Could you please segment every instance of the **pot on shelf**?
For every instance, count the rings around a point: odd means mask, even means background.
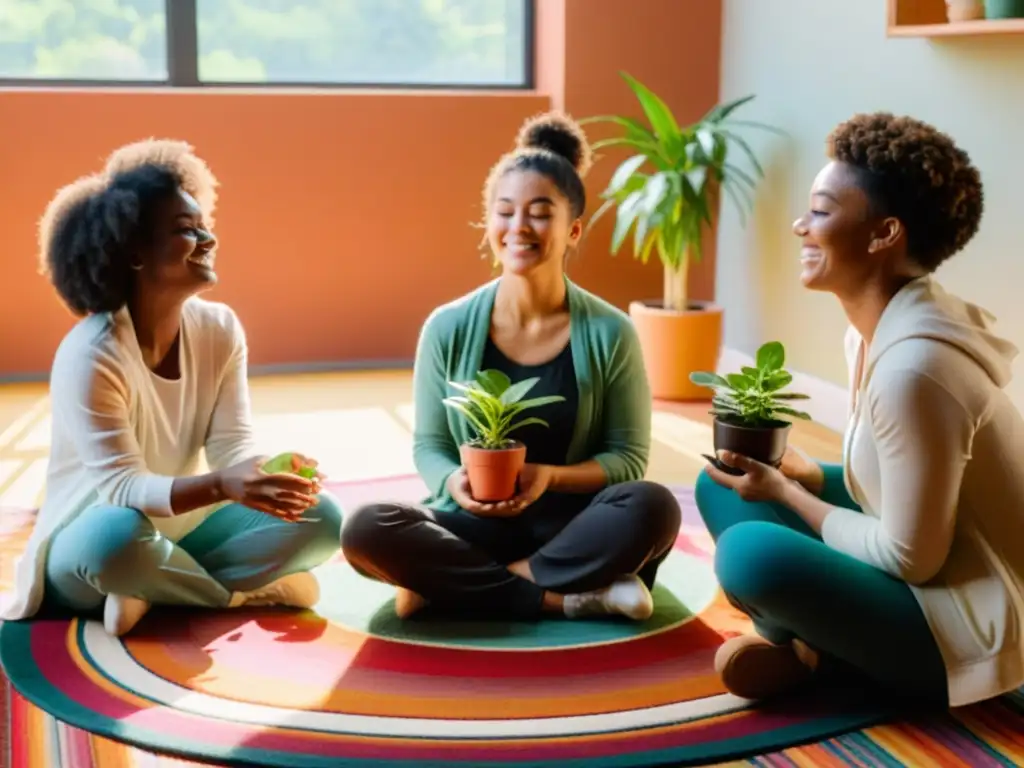
[[[946,0],[947,18],[949,22],[957,22],[984,19],[986,15],[985,0]]]
[[[1024,0],[984,0],[984,17],[988,19],[1009,19],[1024,18]]]

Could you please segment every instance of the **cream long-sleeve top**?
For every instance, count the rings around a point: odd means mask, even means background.
[[[51,371],[50,394],[52,413],[51,448],[46,480],[46,495],[27,547],[16,568],[15,588],[0,610],[0,618],[11,620],[33,617],[42,603],[46,557],[52,537],[91,505],[101,504],[137,509],[151,519],[158,530],[173,541],[179,540],[222,504],[175,516],[170,503],[174,478],[198,474],[204,449],[208,467],[215,471],[256,455],[252,432],[247,377],[247,346],[243,329],[235,313],[225,305],[193,297],[183,307],[179,345],[181,376],[174,381],[158,377],[144,362],[128,310],[90,315],[76,324],[59,345]]]
[[[851,414],[844,444],[844,472],[848,492],[862,507],[863,513],[837,508],[827,515],[821,533],[826,544],[907,582],[917,598],[946,663],[950,705],[959,706],[996,696],[1024,684],[1024,418],[1005,393],[1017,347],[993,333],[991,314],[948,293],[929,276],[911,282],[895,296],[885,310],[869,345],[852,328],[847,337],[847,359],[850,368]]]

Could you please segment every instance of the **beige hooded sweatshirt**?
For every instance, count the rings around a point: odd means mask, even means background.
[[[825,519],[821,535],[827,545],[906,581],[917,597],[946,662],[951,706],[965,705],[1009,691],[1024,683],[1024,419],[1004,391],[1018,349],[992,332],[990,314],[945,292],[930,276],[915,280],[900,291],[885,309],[870,346],[852,329],[847,336],[847,358],[851,374],[851,413],[844,444],[844,471],[848,492],[862,507],[863,513],[836,508]]]

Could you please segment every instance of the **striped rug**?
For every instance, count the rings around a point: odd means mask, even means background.
[[[1024,764],[1024,696],[1016,694],[988,703],[955,711],[947,715],[872,727],[832,739],[720,765],[797,766],[950,766],[1011,766]],[[0,744],[3,750],[0,765],[15,768],[81,768],[104,767],[193,766],[202,764],[164,756],[125,745],[60,723],[13,692],[5,678],[0,678]],[[346,507],[375,497],[414,498],[421,490],[416,478],[393,478],[389,480],[351,484],[334,488]],[[10,558],[23,546],[26,523],[30,523],[31,515],[0,510],[0,565],[5,578],[10,572]],[[688,489],[677,489],[684,506],[684,527],[692,527],[698,522]],[[708,542],[692,534],[689,545],[703,550]],[[358,616],[348,616],[349,623],[358,623]]]

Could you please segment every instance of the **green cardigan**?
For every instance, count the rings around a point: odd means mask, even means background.
[[[578,415],[566,463],[573,464],[594,458],[604,469],[609,485],[643,478],[648,466],[651,430],[652,398],[635,328],[624,312],[566,279],[573,361],[579,392]],[[414,462],[430,493],[424,504],[435,509],[457,509],[446,488],[447,479],[460,465],[459,446],[474,436],[463,417],[443,404],[443,397],[458,394],[447,382],[472,380],[480,366],[489,334],[498,280],[493,280],[468,294],[431,312],[418,339],[414,371],[415,426],[413,444]]]

